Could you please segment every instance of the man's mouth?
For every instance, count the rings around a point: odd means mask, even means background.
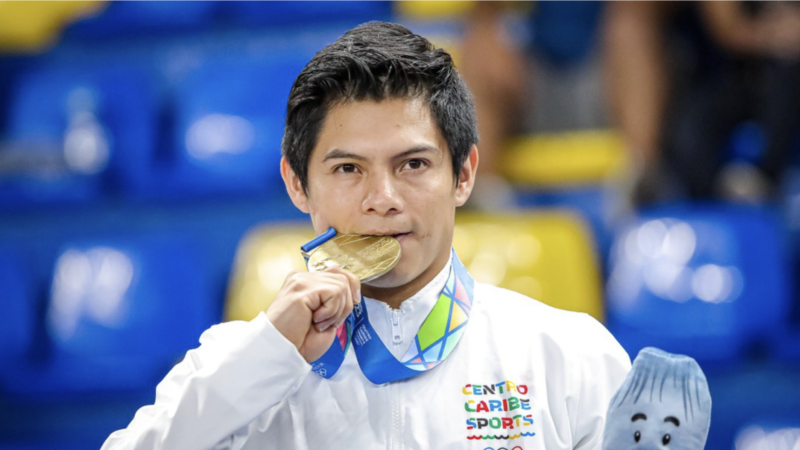
[[[367,235],[382,236],[387,236],[392,237],[399,240],[403,239],[411,234],[411,232],[405,232],[395,231],[371,231],[363,234]]]

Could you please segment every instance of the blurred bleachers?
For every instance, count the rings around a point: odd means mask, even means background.
[[[6,322],[0,326],[0,449],[95,449],[110,432],[127,424],[138,407],[153,400],[155,385],[209,325],[225,320],[246,320],[267,306],[288,271],[302,263],[297,247],[312,234],[305,218],[288,200],[278,173],[285,104],[293,80],[312,55],[351,27],[368,20],[398,20],[458,53],[459,19],[470,10],[471,2],[394,4],[389,2],[82,2],[44,18],[41,5],[0,1],[0,23],[39,16],[38,30],[0,29],[0,34],[0,122],[0,318]],[[787,183],[785,204],[750,207],[682,203],[623,215],[613,186],[631,164],[615,130],[593,129],[520,136],[509,145],[500,169],[513,186],[517,205],[513,212],[458,214],[455,245],[476,278],[514,289],[559,307],[587,312],[604,321],[633,357],[646,344],[694,356],[706,370],[714,402],[709,449],[781,449],[771,442],[795,443],[800,415],[800,304],[797,300],[798,183]],[[732,137],[733,146],[750,139],[746,133]]]
[[[649,344],[676,353],[691,354],[701,363],[739,361],[754,345],[765,342],[774,331],[781,328],[788,316],[790,304],[789,260],[782,225],[773,212],[765,208],[716,205],[690,204],[646,210],[629,225],[618,231],[610,261],[608,285],[609,328],[630,352]]]

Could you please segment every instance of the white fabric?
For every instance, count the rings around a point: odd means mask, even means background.
[[[630,358],[603,326],[588,315],[557,310],[519,294],[477,282],[469,326],[457,347],[441,365],[412,379],[375,386],[363,376],[351,348],[339,372],[330,381],[315,375],[293,345],[278,332],[263,313],[250,322],[233,322],[214,326],[202,335],[199,348],[189,351],[184,360],[173,369],[157,387],[155,404],[141,408],[127,428],[111,434],[102,449],[360,449],[467,449],[550,450],[565,449],[600,450],[607,406],[630,369]],[[491,406],[515,410],[506,412],[468,412],[482,401]],[[428,305],[422,320],[434,303],[424,294],[408,305]],[[408,323],[420,327],[419,311],[409,306]],[[385,325],[375,327],[383,342],[392,342]],[[519,386],[511,393],[496,386],[508,387],[508,380]],[[479,430],[474,427],[480,417],[490,423]],[[417,333],[406,328],[404,338],[407,342]],[[521,410],[521,399],[527,399],[531,410]],[[488,436],[492,438],[473,440],[469,436]],[[377,323],[388,318],[383,310]],[[529,414],[531,424],[521,417]]]

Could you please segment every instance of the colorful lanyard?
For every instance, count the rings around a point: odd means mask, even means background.
[[[366,304],[363,300],[358,304],[342,326],[337,331],[337,338],[326,353],[320,358],[312,363],[312,371],[325,378],[331,378],[341,366],[351,343],[355,351],[358,363],[366,378],[377,385],[409,378],[436,367],[451,353],[459,341],[468,323],[473,300],[474,282],[453,249],[451,269],[446,283],[435,305],[423,323],[404,357],[399,361],[386,347],[380,339],[369,321]]]

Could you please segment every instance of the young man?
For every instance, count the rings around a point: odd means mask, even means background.
[[[141,408],[128,428],[111,434],[104,449],[434,449],[600,449],[605,415],[611,398],[631,367],[629,358],[611,335],[588,315],[559,311],[513,292],[473,282],[451,249],[455,209],[466,201],[473,186],[478,159],[475,113],[470,96],[447,53],[399,25],[373,22],[355,28],[317,54],[298,77],[289,97],[281,170],[289,193],[296,207],[309,214],[318,234],[333,226],[340,234],[391,235],[398,240],[403,253],[395,269],[364,285],[352,274],[339,268],[315,273],[292,273],[267,311],[251,321],[217,325],[202,335],[200,343],[157,387],[155,404]],[[343,324],[355,308],[356,318],[369,316],[367,328],[357,328],[349,337]],[[345,359],[326,365],[317,362],[338,346]]]

